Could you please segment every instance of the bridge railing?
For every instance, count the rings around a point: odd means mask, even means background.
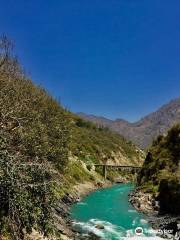
[[[118,165],[102,164],[94,164],[95,168],[98,167],[102,167],[103,169],[103,175],[106,180],[107,174],[107,169],[116,170],[123,170],[130,171],[135,173],[141,169],[141,167],[137,166],[122,165]]]

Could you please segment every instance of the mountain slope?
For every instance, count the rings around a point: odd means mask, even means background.
[[[31,233],[33,228],[44,235],[64,233],[65,217],[68,213],[63,210],[72,201],[67,200],[68,196],[72,193],[74,186],[87,181],[95,185],[100,180],[104,180],[101,175],[90,168],[95,163],[107,163],[132,165],[141,165],[143,160],[143,153],[131,143],[126,141],[124,138],[103,127],[99,127],[92,123],[85,121],[78,116],[66,110],[51,96],[41,87],[37,86],[23,74],[19,65],[12,56],[4,56],[0,51],[0,237],[5,236],[9,239],[24,239],[25,233]],[[1,59],[7,59],[7,61],[1,61]]]
[[[101,126],[106,126],[127,138],[127,139],[131,140],[141,148],[145,148],[149,146],[156,137],[160,134],[164,134],[171,127],[176,123],[180,122],[180,98],[179,98],[169,102],[169,103],[163,106],[155,112],[152,113],[134,123],[130,123],[126,121],[121,119],[117,119],[114,121],[105,118],[93,116],[94,115],[88,115],[81,113],[78,114],[85,119],[93,122]]]
[[[159,200],[160,206],[160,212],[165,213],[180,214],[180,207],[179,203],[180,195],[180,123],[171,128],[168,132],[167,136],[160,136],[154,141],[146,158],[142,168],[138,176],[138,184],[141,188],[146,190],[148,192],[152,192],[157,200]]]
[[[144,159],[144,155],[142,151],[129,141],[128,141],[123,137],[116,133],[104,127],[100,127],[90,122],[85,121],[78,116],[71,114],[70,117],[72,120],[72,129],[70,149],[73,155],[86,162],[93,163],[104,162],[108,164],[127,165],[141,165]]]

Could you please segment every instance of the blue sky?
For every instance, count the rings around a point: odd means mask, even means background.
[[[0,33],[5,33],[16,42],[16,52],[26,70],[32,77],[35,82],[44,86],[54,96],[60,98],[63,105],[75,112],[85,112],[112,118],[123,118],[134,121],[148,113],[155,110],[163,104],[174,98],[179,97],[180,89],[180,1],[158,0],[76,0],[32,0],[28,1],[20,0],[0,0]]]

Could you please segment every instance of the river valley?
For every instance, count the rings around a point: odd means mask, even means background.
[[[133,207],[128,200],[128,195],[130,191],[134,188],[133,184],[127,183],[129,184],[118,184],[113,186],[109,188],[98,190],[85,197],[79,202],[73,205],[70,212],[73,220],[73,226],[76,231],[80,232],[85,235],[90,233],[95,235],[104,240],[131,239],[136,239],[136,237],[139,239],[160,239],[159,237],[155,236],[150,225],[149,226],[147,216],[142,213],[136,211]],[[135,233],[135,229],[140,228],[144,231],[143,232],[140,237]]]

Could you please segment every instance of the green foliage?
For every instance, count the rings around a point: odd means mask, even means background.
[[[84,120],[70,113],[69,112],[69,116],[72,120],[71,140],[70,147],[72,154],[76,156],[80,159],[86,162],[90,162],[94,163],[105,162],[109,159],[114,160],[113,152],[115,153],[119,151],[121,152],[123,156],[127,158],[128,163],[135,164],[140,164],[141,162],[140,155],[136,151],[135,146],[130,142],[128,142],[122,137],[118,134],[111,131],[107,128],[99,127],[92,123]]]
[[[1,135],[0,156],[0,201],[1,207],[0,214],[1,232],[4,230],[4,226],[8,224],[11,231],[12,237],[15,239],[21,239],[23,236],[23,229],[27,232],[31,231],[32,227],[36,227],[40,231],[47,233],[48,219],[50,219],[51,212],[50,205],[53,200],[51,197],[50,183],[51,177],[42,164],[38,165],[32,165],[28,163],[23,161],[22,157],[13,155],[7,151],[8,147],[6,140]]]
[[[180,197],[180,193],[178,189],[180,189],[180,124],[177,124],[169,130],[166,136],[160,136],[154,141],[146,158],[142,169],[138,177],[138,184],[148,191],[153,192],[156,196],[158,193],[159,197],[161,210],[162,212],[180,213],[180,209],[176,208],[175,212],[173,210],[172,203],[173,201],[173,206],[178,205]]]
[[[161,212],[167,213],[168,212],[175,214],[176,214],[180,213],[180,206],[179,202],[180,196],[180,180],[178,176],[172,176],[169,178],[164,178],[160,181],[159,190],[159,194],[158,199],[160,202]]]
[[[139,163],[139,154],[137,153],[134,145],[118,135],[103,127],[99,127],[89,122],[83,120],[77,116],[67,111],[40,86],[35,86],[32,81],[25,76],[17,60],[11,52],[12,44],[6,37],[0,38],[0,236],[3,231],[8,231],[14,239],[22,239],[25,232],[30,232],[33,227],[46,235],[51,230],[52,216],[52,208],[57,200],[70,191],[73,185],[79,182],[90,181],[94,181],[93,176],[77,161],[69,162],[68,157],[69,153],[86,163],[87,168],[91,170],[92,163],[106,162],[109,159],[114,160],[114,156],[112,153],[119,151],[127,158],[128,163],[134,163]]]
[[[8,80],[2,76],[0,76],[0,87],[1,91],[0,96],[0,102],[4,103],[0,105],[1,123],[2,127],[8,131],[11,131],[16,148],[20,149],[21,153],[33,158],[43,158],[56,163],[60,167],[67,163],[67,152],[65,148],[67,141],[67,122],[64,116],[65,112],[56,101],[51,98],[43,89],[34,86],[31,81],[24,79],[12,79]]]
[[[69,165],[65,173],[66,175],[69,179],[71,183],[71,185],[74,185],[81,182],[81,183],[87,181],[91,180],[90,179],[90,174],[88,174],[88,172],[84,170],[82,166],[81,167],[81,163],[75,162],[71,163],[69,163]]]
[[[69,123],[66,117],[66,112],[59,104],[59,103],[50,96],[40,87],[35,87],[30,80],[14,75],[10,75],[3,71],[0,71],[0,163],[0,220],[1,232],[7,225],[14,239],[22,239],[24,231],[30,232],[33,227],[42,232],[47,234],[50,229],[52,212],[51,208],[54,203],[54,199],[51,184],[52,179],[51,172],[51,168],[63,173],[68,163],[68,159]]]

